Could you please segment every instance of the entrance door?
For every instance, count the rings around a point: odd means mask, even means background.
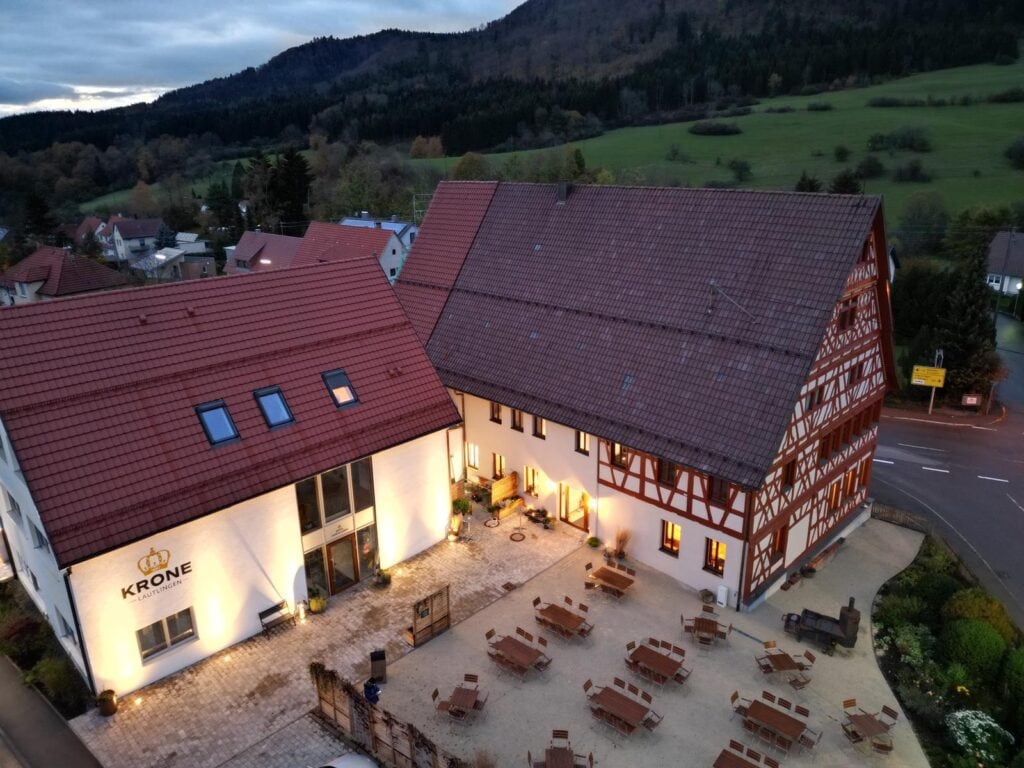
[[[328,568],[331,586],[331,594],[337,594],[358,581],[358,572],[356,563],[355,542],[355,537],[351,535],[327,544],[327,549],[329,568]]]
[[[578,491],[568,484],[560,482],[559,489],[559,518],[570,525],[584,531],[589,531],[588,509],[589,505],[589,496],[584,492]]]

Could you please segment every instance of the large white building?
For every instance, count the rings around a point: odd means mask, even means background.
[[[240,277],[163,285],[0,310],[0,349],[9,361],[0,385],[0,517],[19,577],[94,690],[133,691],[260,631],[260,612],[282,601],[293,609],[315,585],[331,595],[438,542],[445,534],[451,508],[447,431],[460,417],[375,260],[368,258]]]

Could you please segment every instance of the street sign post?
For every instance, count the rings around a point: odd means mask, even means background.
[[[914,385],[928,386],[932,388],[929,405],[928,414],[932,415],[936,388],[944,387],[946,370],[942,366],[944,354],[942,349],[936,349],[933,366],[924,366],[914,365],[910,382]]]

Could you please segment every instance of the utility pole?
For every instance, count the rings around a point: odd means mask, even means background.
[[[944,355],[943,351],[940,347],[935,353],[933,366],[936,368],[941,368],[943,363]],[[928,414],[932,415],[936,389],[935,385],[931,389],[931,393],[929,405]]]

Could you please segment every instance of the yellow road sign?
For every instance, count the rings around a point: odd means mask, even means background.
[[[946,369],[942,368],[915,365],[912,372],[911,383],[914,385],[942,388],[944,385]]]

